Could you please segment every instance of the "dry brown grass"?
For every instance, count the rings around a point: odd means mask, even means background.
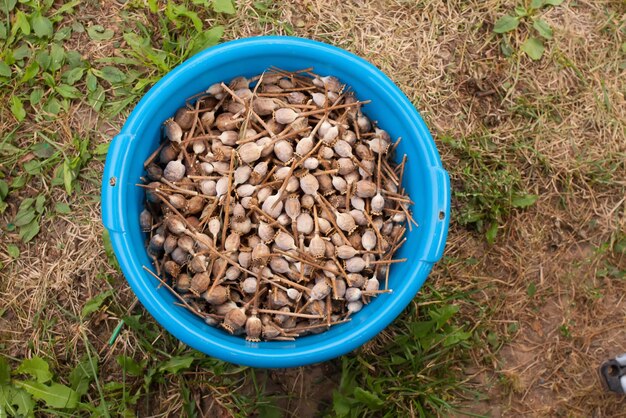
[[[364,57],[386,72],[416,105],[429,126],[456,187],[464,187],[464,175],[456,169],[460,156],[440,142],[441,138],[488,138],[495,147],[484,153],[500,157],[512,172],[519,172],[524,189],[540,196],[535,206],[507,216],[494,246],[489,246],[479,233],[452,222],[446,253],[448,260],[435,269],[430,280],[437,286],[480,290],[474,296],[486,309],[480,314],[461,302],[466,322],[498,333],[500,345],[478,345],[467,368],[473,387],[489,396],[488,401],[462,401],[467,409],[494,416],[623,416],[623,400],[603,392],[594,373],[601,361],[626,350],[626,282],[607,273],[607,265],[624,274],[626,257],[611,251],[612,245],[626,233],[626,110],[624,82],[626,7],[622,1],[576,1],[543,11],[545,19],[555,28],[554,40],[548,41],[544,58],[536,63],[523,56],[505,59],[499,49],[499,36],[492,32],[492,23],[516,3],[499,1],[294,1],[277,4],[270,23],[260,23],[252,1],[238,1],[238,15],[228,23],[227,38],[284,33],[288,24],[297,35],[332,43]],[[0,335],[6,355],[20,358],[36,353],[61,364],[74,361],[86,335],[97,350],[106,355],[106,341],[118,319],[107,310],[98,318],[82,323],[76,319],[84,302],[105,289],[114,288],[126,306],[133,299],[122,278],[109,266],[102,249],[97,177],[103,164],[91,163],[94,182],[83,181],[83,197],[73,205],[72,215],[45,222],[42,234],[29,245],[23,245],[21,259],[13,260],[1,251],[0,298],[6,311],[0,319]],[[107,123],[82,107],[52,125],[64,127],[97,143],[108,140],[122,121]],[[132,332],[122,332],[114,351],[131,353],[137,348]],[[178,413],[181,403],[176,393],[163,394],[162,412]],[[95,58],[111,52],[80,41],[75,48]],[[115,24],[117,7],[112,4],[97,16],[105,26]],[[306,397],[308,388],[283,388],[284,393]],[[108,355],[102,369],[115,370],[113,356]],[[8,234],[2,240],[16,242],[15,236]],[[529,284],[533,283],[537,292],[529,295]],[[303,415],[292,403],[289,409]]]

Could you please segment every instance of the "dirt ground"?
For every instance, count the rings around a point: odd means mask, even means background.
[[[434,269],[428,281],[435,287],[471,290],[474,304],[459,301],[463,323],[481,331],[486,343],[468,347],[469,363],[461,365],[467,386],[481,394],[453,400],[469,417],[471,413],[495,417],[626,417],[624,398],[604,392],[595,373],[602,361],[626,351],[626,102],[626,4],[622,1],[585,0],[571,1],[536,12],[555,30],[552,39],[546,40],[543,58],[535,62],[519,52],[505,58],[500,47],[503,36],[493,32],[493,22],[525,1],[365,1],[303,1],[274,2],[272,18],[261,21],[252,1],[237,1],[237,15],[227,21],[225,39],[265,34],[292,34],[327,42],[364,57],[388,74],[413,102],[429,126],[453,183],[453,217],[444,258]],[[94,161],[88,166],[94,171],[81,181],[82,191],[70,214],[45,223],[38,238],[21,247],[21,258],[14,260],[1,249],[0,334],[5,355],[18,359],[37,352],[53,353],[57,359],[69,358],[88,341],[106,361],[137,346],[132,331],[124,330],[112,351],[105,344],[119,318],[109,313],[88,322],[71,320],[87,300],[112,287],[118,301],[132,302],[133,298],[121,275],[109,265],[102,243],[98,193],[102,162]],[[294,416],[311,417],[330,403],[341,370],[338,361],[310,368],[258,372],[268,391],[285,396],[279,403]],[[469,204],[488,214],[495,204],[506,206],[506,199],[489,200],[483,183],[506,195],[511,187],[539,198],[525,209],[508,207],[500,216],[495,242],[489,245],[480,226],[460,219]],[[96,144],[106,142],[122,127],[123,116],[110,122],[80,106],[47,127],[63,126],[67,136],[82,135]],[[111,2],[84,19],[96,19],[105,27],[115,28],[124,2]],[[96,58],[116,51],[96,48],[88,42],[76,42],[78,52]],[[205,416],[222,416],[214,398],[203,397]],[[522,25],[508,36],[515,50],[530,30]],[[0,219],[2,226],[14,216],[16,202]],[[20,242],[14,233],[3,231],[1,241]],[[496,176],[504,173],[518,179],[510,184]],[[163,415],[179,413],[174,408]],[[7,130],[8,118],[0,126]]]

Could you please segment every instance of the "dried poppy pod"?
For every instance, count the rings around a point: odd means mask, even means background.
[[[263,325],[260,319],[255,315],[251,315],[253,316],[248,317],[245,324],[245,331],[246,335],[245,339],[250,342],[260,342],[260,337],[262,333],[263,329]]]
[[[309,251],[310,255],[317,259],[319,259],[323,257],[325,253],[325,248],[326,248],[324,240],[320,237],[317,232],[310,241],[309,246]]]
[[[195,111],[182,107],[177,110],[174,117],[174,121],[179,125],[182,130],[188,130],[192,127],[195,117]]]
[[[160,151],[159,156],[159,160],[161,164],[167,164],[178,157],[179,151],[173,144],[168,144]]]
[[[241,283],[241,289],[244,293],[248,294],[252,294],[256,293],[257,287],[257,279],[253,277],[248,277],[242,282]]]
[[[333,163],[334,168],[338,170],[338,174],[344,176],[356,170],[356,167],[353,161],[349,158],[340,158],[336,160],[335,159],[334,164]]]
[[[335,247],[331,241],[326,240],[325,243],[325,250],[324,257],[327,258],[332,258],[335,254]]]
[[[293,145],[289,141],[283,140],[279,140],[274,146],[274,153],[277,158],[282,162],[286,163],[292,160],[294,153]]]
[[[366,265],[365,261],[363,258],[359,257],[353,257],[345,261],[345,268],[347,272],[354,273],[359,273],[365,269]]]
[[[276,256],[271,258],[269,265],[270,269],[275,273],[283,274],[284,273],[288,273],[292,270],[291,269],[289,265],[289,262],[282,257],[276,257]]]
[[[176,235],[180,235],[186,231],[186,228],[183,222],[179,219],[174,216],[168,216],[167,218],[166,216],[164,223],[168,230],[172,233]]]
[[[320,186],[319,182],[317,178],[311,174],[308,174],[300,179],[300,187],[303,192],[307,195],[316,196]],[[307,205],[302,205],[305,206]]]
[[[232,79],[228,86],[230,89],[236,91],[241,89],[245,89],[249,88],[250,82],[250,80],[243,76],[239,76]]]
[[[185,208],[186,215],[196,215],[202,212],[205,206],[205,199],[200,196],[194,196],[186,201]]]
[[[345,295],[347,288],[346,281],[340,278],[336,280],[335,285],[336,295],[333,295],[333,299],[342,299],[346,296]]]
[[[250,219],[251,218],[244,218],[240,220],[238,219],[233,219],[231,226],[232,231],[237,233],[241,235],[245,235],[249,233],[252,229],[252,223]]]
[[[150,232],[152,228],[153,222],[153,217],[151,213],[147,210],[145,208],[140,214],[139,222],[140,224],[141,230],[144,232]]]
[[[349,235],[348,238],[350,245],[354,248],[359,251],[362,250],[361,241],[361,235],[358,231],[354,233]]]
[[[224,242],[224,250],[228,252],[235,251],[239,249],[241,241],[241,234],[240,234],[236,232],[231,232],[226,238]]]
[[[357,254],[358,254],[358,251],[351,246],[347,245],[342,245],[335,248],[335,253],[338,258],[345,259],[349,259],[353,257]]]
[[[353,218],[358,226],[364,226],[368,225],[368,221],[363,212],[363,211],[357,209],[353,209],[349,211],[349,213]]]
[[[251,251],[240,251],[238,254],[238,262],[241,267],[246,268],[250,267],[252,258],[251,255]]]
[[[283,202],[277,194],[270,196],[266,198],[262,205],[262,209],[266,214],[275,219],[281,214],[284,206]]]
[[[177,182],[183,179],[185,175],[186,171],[184,164],[179,160],[173,160],[168,163],[163,172],[163,177],[167,180],[171,182]]]
[[[309,300],[313,300],[313,301],[325,299],[330,293],[332,289],[329,285],[325,279],[316,283],[311,290],[309,297]]]
[[[279,108],[274,113],[274,120],[278,123],[285,125],[290,124],[295,121],[298,117],[298,113],[293,110],[289,108]]]
[[[225,112],[217,116],[215,121],[215,125],[219,131],[224,131],[240,129],[239,128],[241,124],[241,119],[237,119],[234,114],[229,112]]]
[[[232,334],[244,327],[247,320],[247,317],[243,308],[234,308],[227,313],[224,317],[224,322],[221,324],[223,328]]]
[[[148,249],[150,253],[156,256],[160,255],[163,251],[164,241],[165,243],[165,238],[163,235],[159,234],[155,234],[150,240],[148,245]]]
[[[217,236],[221,231],[221,223],[220,219],[216,217],[212,217],[209,221],[208,224],[208,228],[209,232],[213,237],[216,240]]]
[[[166,261],[164,264],[164,269],[166,273],[170,276],[175,279],[179,277],[180,271],[180,265],[178,265],[175,261],[169,260],[171,261]]]
[[[252,103],[253,109],[256,114],[260,116],[266,116],[271,115],[275,110],[279,108],[279,106],[274,99],[270,98],[259,97],[254,99]]]
[[[333,186],[339,193],[344,194],[347,192],[347,187],[348,185],[346,181],[343,177],[336,176],[332,176],[332,184]]]
[[[366,278],[362,275],[357,273],[349,273],[351,274],[347,274],[346,279],[349,286],[352,287],[360,288],[364,287],[366,282]]]
[[[345,213],[336,211],[335,213],[337,226],[342,230],[348,232],[346,233],[351,234],[357,229],[356,223],[352,216],[348,213]]]
[[[382,235],[390,236],[393,229],[393,224],[391,221],[387,221],[386,223],[385,221],[380,231]]]
[[[303,104],[307,101],[307,97],[304,93],[297,91],[295,92],[290,92],[287,96],[287,101],[291,104]]]
[[[312,232],[314,227],[314,223],[313,219],[310,214],[306,213],[301,213],[296,220],[296,228],[297,232],[301,234],[308,235]]]
[[[319,184],[319,188],[323,195],[327,196],[332,194],[336,192],[332,184],[332,180],[329,174],[322,174],[315,177],[317,178]]]
[[[376,185],[374,182],[367,180],[361,180],[356,183],[356,195],[361,198],[370,198],[376,195],[377,189]]]
[[[165,254],[169,254],[171,253],[177,248],[178,244],[178,237],[175,235],[168,235],[165,240],[163,247],[164,252]]]
[[[294,222],[301,213],[301,206],[299,198],[297,194],[290,195],[285,203],[285,207],[284,207],[286,215]]]
[[[347,305],[347,309],[350,314],[359,312],[363,307],[363,303],[361,301],[357,300],[358,301],[349,302]]]
[[[229,291],[226,287],[219,285],[213,287],[202,293],[202,297],[205,301],[211,305],[221,305],[227,302],[229,297]]]
[[[297,143],[297,144],[295,148],[295,152],[299,157],[303,157],[309,153],[313,148],[315,144],[313,139],[311,136],[307,136],[303,138]]]
[[[254,247],[252,251],[252,262],[258,265],[263,265],[267,264],[270,252],[269,248],[266,244],[262,243],[257,243]]]
[[[322,234],[327,235],[333,230],[332,224],[327,220],[323,218],[319,218],[318,222],[319,224],[319,230]]]
[[[385,200],[381,194],[380,195],[380,191],[378,191],[371,201],[371,208],[372,214],[377,215],[381,215],[385,206]]]
[[[211,280],[210,275],[204,272],[195,274],[191,279],[190,284],[190,289],[194,292],[198,294],[205,292],[209,287]]]
[[[296,249],[294,238],[288,234],[283,231],[279,231],[275,236],[274,241],[277,247],[283,251],[287,251],[292,249]]]
[[[152,163],[146,167],[146,173],[149,179],[153,181],[160,181],[163,174],[163,170],[159,165]]]
[[[180,125],[171,118],[164,121],[164,129],[165,135],[170,142],[180,144],[182,140],[183,132]]]
[[[360,289],[356,287],[348,287],[345,292],[345,296],[344,296],[347,302],[354,302],[360,300],[361,298],[362,293]]]
[[[268,223],[261,221],[258,226],[257,232],[258,236],[264,243],[269,244],[272,242],[276,233],[273,227],[268,224]]]
[[[174,284],[174,288],[180,293],[184,293],[188,292],[191,286],[191,279],[189,275],[187,274],[179,274],[179,275]]]
[[[373,250],[376,246],[377,242],[377,237],[375,233],[372,229],[368,229],[363,233],[362,240],[361,238],[362,245],[365,250],[369,251]]]
[[[325,94],[317,92],[311,93],[311,97],[313,101],[318,108],[323,108],[326,106],[327,102],[327,98]]]
[[[202,125],[205,129],[210,129],[215,121],[215,112],[211,111],[208,111],[203,113],[200,117],[200,121]]]

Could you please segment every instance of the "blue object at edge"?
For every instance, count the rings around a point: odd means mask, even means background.
[[[426,279],[434,263],[441,258],[445,244],[449,221],[450,187],[448,174],[443,168],[433,140],[424,122],[409,100],[388,77],[370,63],[344,50],[322,43],[301,38],[270,36],[231,41],[201,52],[174,69],[159,81],[139,102],[127,120],[121,132],[113,139],[107,156],[102,185],[102,222],[109,231],[113,248],[124,275],[139,300],[160,324],[178,339],[204,353],[229,362],[256,367],[294,367],[325,361],[352,351],[374,337],[394,320],[411,301]],[[140,230],[137,217],[143,206],[144,192],[135,185],[144,171],[142,163],[160,142],[160,124],[184,104],[184,100],[216,82],[227,80],[239,75],[252,76],[273,65],[289,71],[313,66],[318,74],[332,74],[352,87],[359,99],[373,101],[362,110],[394,138],[403,137],[397,149],[397,155],[408,154],[404,185],[415,204],[412,209],[420,226],[407,233],[407,241],[399,251],[397,257],[408,257],[409,261],[392,266],[389,283],[394,293],[380,295],[347,323],[336,326],[320,334],[302,337],[293,342],[246,342],[241,336],[232,336],[219,329],[207,325],[184,308],[174,305],[175,299],[164,287],[158,288],[158,281],[142,270],[142,266],[152,266],[145,250],[144,235]]]

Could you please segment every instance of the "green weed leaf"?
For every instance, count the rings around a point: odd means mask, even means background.
[[[542,40],[538,38],[532,37],[524,42],[521,47],[521,50],[527,54],[532,60],[537,60],[541,59],[544,51],[544,46]]]
[[[429,315],[436,323],[436,329],[441,329],[445,323],[447,323],[449,319],[456,314],[459,310],[459,305],[446,305],[436,309],[434,308],[429,311]]]
[[[87,28],[88,35],[92,40],[97,41],[105,41],[110,39],[114,36],[114,32],[112,30],[104,28],[102,25],[93,25]]]
[[[113,84],[119,83],[125,80],[126,76],[122,71],[115,67],[111,66],[106,66],[100,70],[94,69],[92,70],[95,75]]]
[[[376,410],[381,408],[384,404],[383,400],[382,400],[375,394],[369,391],[363,389],[357,386],[354,390],[353,396],[354,394],[355,399],[361,402],[366,406],[371,409]]]
[[[71,213],[71,209],[70,206],[66,203],[61,202],[57,202],[55,205],[55,210],[58,214],[65,215]]]
[[[563,3],[564,0],[545,0],[545,5],[548,5],[557,6]]]
[[[174,374],[183,369],[188,369],[191,365],[194,359],[193,357],[172,357],[171,359],[162,364],[159,368],[159,372],[168,372]]]
[[[65,80],[67,84],[72,85],[74,84],[82,78],[84,73],[84,69],[79,67],[78,68],[74,68],[70,70],[63,73],[62,78],[63,79]]]
[[[7,247],[7,253],[14,259],[18,259],[20,255],[20,251],[18,247],[14,244],[8,244]]]
[[[11,97],[11,103],[10,107],[11,111],[18,121],[20,122],[25,119],[26,113],[22,101],[16,96],[15,95]]]
[[[544,6],[545,2],[545,0],[532,0],[530,4],[530,8],[535,10],[540,8]]]
[[[145,366],[137,362],[132,358],[125,355],[121,355],[116,358],[116,360],[121,367],[124,372],[131,376],[142,376],[144,373]]]
[[[66,56],[66,52],[64,48],[60,45],[56,43],[51,45],[50,56],[50,61],[49,70],[55,72],[59,70],[63,65],[65,61]]]
[[[52,383],[49,385],[34,381],[15,381],[15,385],[22,388],[32,395],[36,399],[44,401],[49,406],[55,408],[75,408],[78,403],[78,396],[76,392],[70,388],[64,385],[56,383]]]
[[[79,362],[71,372],[69,376],[69,381],[72,389],[77,393],[79,397],[87,393],[90,383],[96,378],[98,371],[98,363],[97,358],[93,357],[90,358],[86,356],[81,362]]]
[[[495,222],[492,222],[489,228],[485,233],[485,236],[488,243],[492,245],[494,243],[498,233],[498,223],[494,221]]]
[[[28,35],[31,33],[31,28],[26,15],[22,11],[18,10],[15,15],[15,23],[12,32],[15,33],[18,28],[22,31],[23,34]]]
[[[73,185],[74,175],[71,168],[70,163],[70,162],[67,158],[64,160],[63,167],[63,183],[67,194],[71,196],[73,189]]]
[[[20,208],[18,212],[14,221],[14,224],[19,227],[26,225],[32,221],[36,217],[36,213],[34,207],[29,207],[24,209]]]
[[[9,192],[9,187],[5,180],[0,180],[0,201],[2,201],[7,197]]]
[[[6,359],[5,358],[0,356],[0,386],[3,385],[8,385],[10,382],[10,368],[8,363]],[[1,401],[0,404],[1,406]]]
[[[528,296],[532,298],[536,293],[536,286],[534,282],[530,282],[527,288],[527,292]]]
[[[34,357],[32,358],[23,360],[16,370],[16,372],[23,374],[27,374],[35,378],[37,382],[42,383],[46,383],[52,379],[52,374],[49,370],[49,366],[47,362],[43,359],[39,357]]]
[[[463,341],[467,340],[471,337],[471,333],[462,331],[459,327],[453,330],[453,331],[446,335],[445,339],[443,341],[443,347],[449,347]]]
[[[212,7],[214,11],[218,13],[233,14],[236,12],[235,8],[233,4],[232,0],[212,0]]]
[[[3,61],[0,61],[0,76],[3,77],[7,77],[7,78],[11,77],[12,71],[10,67]]]
[[[537,195],[527,194],[528,195],[517,196],[512,198],[511,205],[514,207],[520,208],[524,208],[528,207],[532,205],[538,200],[538,196]]]
[[[81,311],[81,317],[86,318],[90,314],[98,310],[102,305],[105,301],[107,299],[113,295],[113,290],[109,290],[98,295],[86,302]]]
[[[29,394],[23,390],[7,384],[5,385],[0,384],[0,417],[5,418],[8,410],[10,416],[28,417],[29,418],[34,417],[33,411],[35,406],[34,402]]]
[[[513,30],[517,28],[519,24],[519,18],[508,15],[504,15],[495,23],[493,31],[496,33],[505,33]]]
[[[37,61],[32,61],[26,68],[22,77],[20,81],[21,83],[25,83],[33,78],[39,73],[40,67]]]
[[[189,55],[193,55],[209,47],[216,45],[222,37],[224,33],[224,27],[220,25],[212,27],[210,30],[201,33],[193,40],[192,47]]]
[[[553,33],[552,29],[549,25],[548,23],[541,19],[539,19],[534,21],[533,26],[537,31],[539,35],[546,39],[552,39],[553,35]]]
[[[40,38],[45,38],[53,36],[53,25],[51,21],[46,17],[39,14],[33,18],[31,22],[33,30],[36,36]]]
[[[4,14],[8,16],[8,13],[13,10],[17,2],[17,0],[0,0],[0,9]]]
[[[59,85],[55,87],[55,91],[63,97],[65,98],[72,99],[78,98],[82,96],[81,92],[75,87],[67,84],[59,84]]]
[[[40,229],[39,222],[37,219],[33,219],[29,224],[20,227],[19,234],[21,240],[25,243],[30,241],[39,233]]]
[[[341,418],[348,416],[351,410],[351,404],[348,398],[347,398],[342,394],[338,391],[336,389],[333,393],[333,409],[336,415]]]

